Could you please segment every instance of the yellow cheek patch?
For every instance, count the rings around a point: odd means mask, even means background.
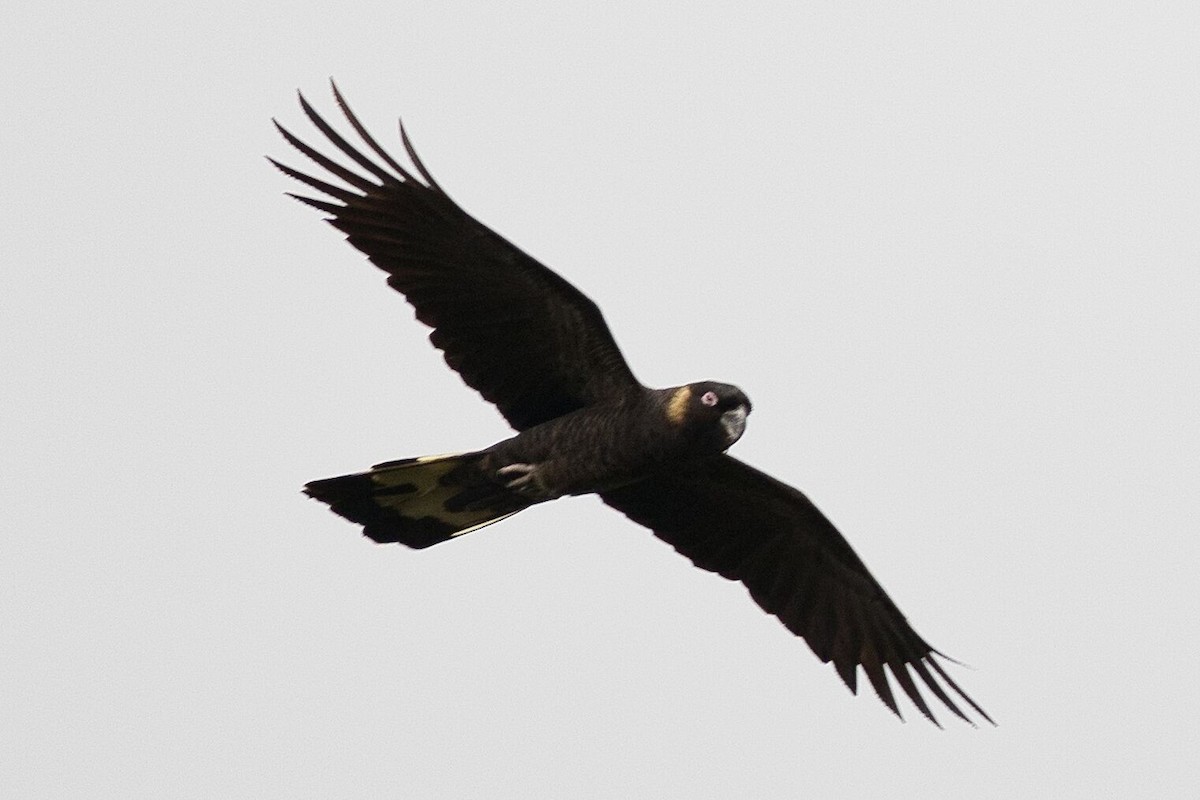
[[[666,414],[668,421],[675,425],[682,425],[686,418],[692,395],[692,390],[690,386],[684,386],[677,389],[672,395],[667,405]]]

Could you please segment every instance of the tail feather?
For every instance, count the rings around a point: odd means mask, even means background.
[[[381,463],[367,472],[312,481],[303,488],[306,494],[329,505],[340,516],[364,526],[364,534],[378,543],[397,542],[413,548],[423,548],[473,531],[508,517],[528,506],[530,502],[486,478],[478,467],[482,454],[474,452],[421,457]]]

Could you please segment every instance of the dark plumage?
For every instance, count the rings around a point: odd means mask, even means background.
[[[335,86],[333,96],[373,159],[344,139],[300,96],[301,107],[315,126],[357,169],[347,169],[276,125],[291,145],[350,188],[341,187],[272,161],[281,171],[332,199],[295,196],[325,213],[414,306],[417,318],[434,329],[429,338],[463,380],[499,409],[518,434],[480,451],[389,462],[364,473],[313,481],[304,490],[356,524],[373,540],[424,548],[503,519],[531,505],[566,495],[593,493],[676,548],[699,567],[742,582],[759,605],[798,635],[856,691],[859,665],[885,705],[900,714],[886,672],[929,720],[937,721],[918,687],[918,680],[957,716],[970,721],[962,705],[990,722],[990,717],[945,673],[934,650],[913,629],[839,532],[802,493],[724,453],[742,434],[751,403],[738,387],[708,381],[654,391],[638,383],[619,351],[597,306],[569,283],[469,216],[442,191],[415,153],[402,126],[401,138],[414,172],[395,161],[355,118]]]

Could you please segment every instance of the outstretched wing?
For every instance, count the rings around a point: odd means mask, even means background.
[[[648,528],[699,567],[742,582],[756,602],[807,643],[823,662],[831,662],[852,693],[857,691],[857,670],[860,665],[882,701],[899,716],[900,712],[884,667],[927,718],[938,724],[912,674],[958,717],[971,721],[956,702],[958,698],[990,723],[991,719],[946,673],[934,656],[943,656],[918,635],[836,528],[801,492],[725,454],[673,473],[658,475],[600,495],[605,502]]]
[[[343,138],[300,96],[301,107],[318,130],[359,169],[349,169],[317,151],[275,123],[286,140],[319,166],[352,188],[335,185],[271,160],[281,171],[332,199],[292,196],[330,215],[328,221],[347,235],[347,240],[389,275],[387,282],[413,304],[418,319],[434,329],[429,338],[469,386],[495,405],[514,428],[520,430],[639,387],[614,341],[598,307],[579,290],[466,213],[444,193],[420,161],[401,126],[401,140],[419,179],[393,159],[364,128],[334,86],[334,97],[351,126],[376,158],[369,157]]]

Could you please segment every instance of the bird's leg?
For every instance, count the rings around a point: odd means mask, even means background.
[[[545,500],[557,497],[558,493],[552,491],[544,483],[542,471],[538,464],[520,463],[514,463],[499,468],[496,472],[498,478],[505,480],[505,487],[522,495],[540,500]]]

